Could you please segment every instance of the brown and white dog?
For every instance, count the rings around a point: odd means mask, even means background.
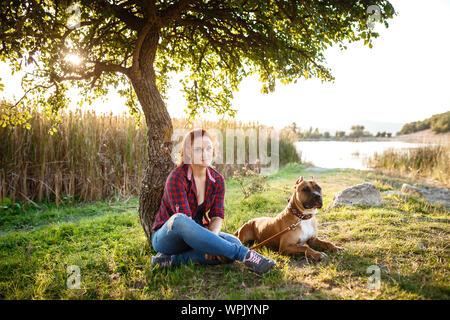
[[[303,176],[296,180],[294,195],[292,195],[286,208],[274,218],[270,217],[261,217],[250,220],[238,229],[234,235],[238,237],[242,243],[253,241],[261,242],[292,225],[298,222],[297,226],[291,230],[269,241],[266,245],[279,251],[280,253],[293,255],[302,253],[315,260],[319,260],[327,256],[325,253],[317,251],[311,248],[312,246],[331,251],[345,250],[343,248],[335,245],[327,241],[322,240],[317,237],[318,231],[316,216],[317,208],[322,208],[323,203],[322,196],[322,191],[319,185],[315,181],[313,176],[311,180],[303,180]]]

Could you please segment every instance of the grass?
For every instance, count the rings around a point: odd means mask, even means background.
[[[1,214],[0,222],[0,299],[449,299],[449,227],[448,212],[444,207],[427,203],[415,197],[405,198],[383,195],[383,205],[379,207],[347,207],[319,210],[320,236],[346,248],[343,253],[329,253],[328,259],[318,263],[306,260],[303,256],[287,257],[264,247],[257,250],[275,259],[278,263],[274,270],[268,274],[260,276],[250,272],[238,262],[215,266],[188,265],[168,270],[153,268],[148,261],[155,252],[148,244],[139,221],[137,200],[92,203],[88,205],[65,205],[40,204],[41,209],[30,209],[18,216]],[[301,175],[308,177],[313,174],[324,190],[324,208],[331,202],[334,194],[347,187],[364,182],[374,183],[380,190],[395,190],[399,182],[391,180],[377,173],[352,170],[331,170],[324,172],[313,172],[302,166],[290,165],[268,177],[268,189],[244,200],[238,182],[227,179],[225,231],[234,232],[244,221],[259,216],[273,216],[283,209],[296,179]],[[381,289],[369,289],[367,267],[377,265],[381,271]],[[69,289],[67,268],[72,265],[80,266],[80,289]]]

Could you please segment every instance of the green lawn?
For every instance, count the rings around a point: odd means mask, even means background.
[[[449,299],[449,226],[448,211],[442,206],[429,204],[415,197],[405,199],[397,196],[383,196],[383,207],[349,207],[319,210],[320,236],[346,248],[346,252],[328,253],[328,259],[317,263],[306,260],[304,256],[288,257],[263,247],[258,251],[275,259],[278,263],[273,271],[263,276],[255,275],[238,262],[215,266],[190,265],[168,270],[150,267],[149,258],[155,253],[148,244],[139,221],[137,199],[85,205],[65,205],[58,208],[49,204],[39,204],[40,208],[18,213],[0,211],[0,299]],[[228,180],[226,195],[226,217],[223,230],[232,233],[246,220],[259,216],[274,216],[284,208],[297,176],[304,175],[306,179],[313,175],[324,191],[324,208],[331,202],[335,193],[347,187],[364,182],[374,183],[381,191],[399,189],[402,182],[411,182],[406,179],[354,170],[333,170],[317,173],[297,165],[291,165],[267,178],[267,190],[244,199],[236,181]],[[380,289],[370,289],[367,284],[368,277],[367,268],[374,265],[380,268]],[[76,264],[80,269],[80,289],[69,289],[67,283],[73,276],[67,274],[67,267]]]

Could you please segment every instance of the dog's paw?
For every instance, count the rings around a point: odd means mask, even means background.
[[[332,252],[336,252],[345,251],[345,248],[339,246],[333,245],[332,246],[327,248],[328,251]]]
[[[327,254],[323,252],[315,252],[317,253],[313,255],[314,260],[319,261],[326,258],[327,256]]]
[[[333,250],[332,251],[338,252],[343,251],[347,250],[346,249],[342,247],[338,246],[334,246]]]

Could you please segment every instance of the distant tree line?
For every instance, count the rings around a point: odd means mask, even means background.
[[[396,135],[401,135],[413,133],[424,130],[429,129],[436,133],[445,133],[450,131],[450,111],[447,112],[433,115],[433,116],[422,121],[417,121],[405,124],[402,128]]]
[[[291,125],[284,127],[281,131],[281,135],[285,137],[289,137],[291,140],[295,141],[307,139],[322,139],[320,138],[329,139],[335,138],[340,139],[344,139],[348,138],[352,139],[356,138],[373,137],[375,136],[368,131],[364,131],[365,127],[361,125],[356,125],[352,126],[349,134],[346,133],[346,131],[336,131],[334,136],[328,131],[320,132],[318,128],[313,129],[312,127],[306,130],[302,130],[294,121]],[[393,133],[387,132],[377,132],[375,137],[391,137]]]

